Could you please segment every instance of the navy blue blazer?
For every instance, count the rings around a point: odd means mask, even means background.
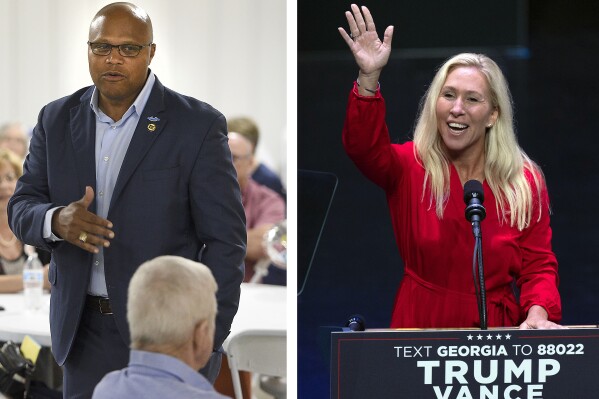
[[[218,312],[215,336],[215,348],[219,347],[227,336],[238,306],[246,244],[245,218],[239,188],[228,145],[225,117],[209,105],[166,88],[157,79],[129,146],[117,179],[107,217],[113,224],[114,237],[109,248],[104,248],[106,284],[116,323],[125,342],[130,342],[126,313],[127,292],[128,284],[137,267],[145,261],[161,255],[177,255],[202,262],[210,268],[218,284]],[[63,364],[72,345],[83,309],[91,268],[92,254],[66,242],[47,243],[42,236],[44,218],[47,210],[57,206],[64,206],[83,197],[86,185],[95,188],[95,115],[90,106],[93,85],[51,103],[41,110],[30,144],[30,152],[25,161],[24,172],[9,203],[9,220],[12,230],[21,241],[52,252],[49,274],[51,289],[50,322],[53,353],[58,363]],[[151,122],[157,127],[153,131],[148,126]],[[95,200],[89,210],[95,213]]]

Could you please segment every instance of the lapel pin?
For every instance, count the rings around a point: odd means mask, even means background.
[[[159,118],[154,116],[151,116],[147,118],[149,121],[154,122],[160,121],[160,119]]]
[[[149,123],[147,127],[148,131],[152,132],[156,130],[156,125],[152,123]]]

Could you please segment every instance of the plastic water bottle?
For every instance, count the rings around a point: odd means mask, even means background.
[[[29,254],[23,269],[23,281],[25,304],[25,310],[32,312],[39,310],[42,306],[43,284],[43,279],[44,277],[42,264],[38,257],[38,253],[32,250]]]

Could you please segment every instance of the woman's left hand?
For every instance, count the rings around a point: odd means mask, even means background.
[[[529,309],[526,320],[518,327],[521,329],[566,329],[567,327],[558,324],[548,320],[548,314],[544,308],[538,305],[534,305]]]

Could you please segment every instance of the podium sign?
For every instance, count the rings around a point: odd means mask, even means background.
[[[599,328],[575,328],[560,330],[522,330],[503,328],[487,330],[370,330],[362,332],[332,332],[331,383],[331,399],[397,398],[402,399],[539,399],[590,398],[599,396]]]

